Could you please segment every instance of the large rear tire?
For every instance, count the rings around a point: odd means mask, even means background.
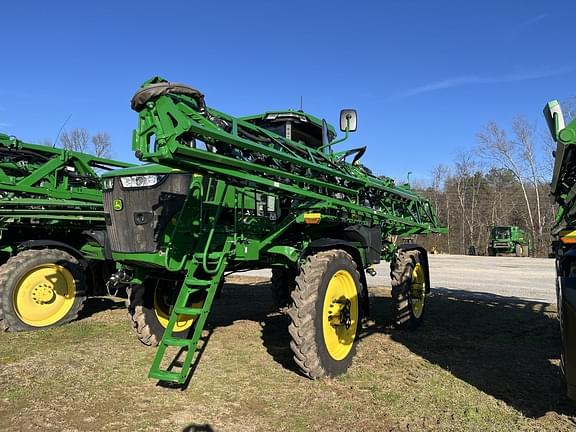
[[[8,332],[38,330],[61,325],[76,319],[86,300],[86,283],[85,272],[77,259],[66,252],[56,249],[44,249],[42,250],[25,250],[12,257],[0,267],[0,329]]]
[[[420,252],[416,250],[406,251],[398,250],[395,259],[391,264],[392,303],[394,315],[394,327],[402,329],[415,329],[420,325],[423,319],[425,310],[426,290],[425,264],[422,260]]]
[[[148,279],[143,286],[133,286],[127,289],[127,313],[133,328],[138,338],[143,344],[155,347],[160,343],[165,329],[166,329],[172,308],[178,293],[175,285],[163,284],[158,280]],[[173,336],[177,338],[182,338],[187,336],[192,326],[196,319],[196,316],[184,315],[180,315],[173,332]],[[199,308],[204,302],[199,300],[192,303]]]
[[[337,376],[347,371],[355,354],[357,334],[360,328],[362,297],[360,276],[353,258],[343,250],[336,249],[321,252],[308,256],[295,280],[296,285],[292,295],[292,303],[288,312],[291,319],[289,330],[292,339],[290,346],[294,354],[294,360],[304,374],[312,379]]]

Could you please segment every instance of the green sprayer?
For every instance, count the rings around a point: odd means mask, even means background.
[[[359,162],[367,147],[337,151],[333,148],[356,130],[356,111],[342,110],[339,127],[346,135],[337,140],[335,129],[325,121],[299,110],[276,111],[238,118],[208,107],[201,91],[156,77],[145,83],[132,99],[132,108],[138,112],[139,124],[132,137],[136,157],[148,164],[105,174],[104,196],[108,225],[108,237],[114,259],[123,265],[112,281],[129,285],[128,310],[135,330],[142,343],[159,347],[148,376],[166,382],[185,383],[215,297],[226,273],[250,269],[271,268],[273,289],[289,298],[289,330],[294,360],[307,377],[318,378],[345,373],[352,360],[362,317],[367,315],[369,303],[366,275],[374,272],[373,265],[383,259],[390,261],[396,326],[410,328],[417,326],[423,317],[426,294],[431,290],[426,250],[415,244],[396,246],[390,237],[444,232],[429,203],[405,186],[398,187],[391,178],[375,176]]]
[[[556,100],[547,104],[544,109],[544,114],[552,136],[556,143],[554,171],[551,186],[551,192],[559,206],[554,227],[552,233],[554,239],[552,246],[556,260],[556,285],[558,314],[560,325],[562,346],[561,357],[562,370],[567,384],[567,393],[570,398],[576,399],[576,119],[566,126],[564,120],[560,106]]]
[[[530,255],[531,245],[528,235],[523,230],[516,226],[491,226],[490,235],[487,251],[489,256],[509,256],[526,257]]]
[[[82,153],[23,142],[12,136],[0,134],[0,331],[34,330],[62,324],[75,318],[82,307],[88,294],[99,294],[109,275],[115,271],[109,250],[105,248],[106,232],[99,173],[128,166],[127,164]]]

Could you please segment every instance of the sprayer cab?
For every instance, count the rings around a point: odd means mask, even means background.
[[[345,109],[340,111],[340,131],[347,133],[344,139],[335,142],[336,134],[335,128],[324,120],[316,117],[301,110],[274,111],[261,114],[243,117],[241,119],[274,133],[291,141],[302,143],[309,147],[316,149],[322,149],[330,146],[347,138],[348,133],[357,131],[357,115],[356,110],[350,109]]]
[[[241,119],[274,133],[293,142],[300,142],[311,148],[318,148],[334,140],[336,136],[335,128],[322,120],[302,111],[287,110],[285,111],[274,111],[261,114],[244,117]]]

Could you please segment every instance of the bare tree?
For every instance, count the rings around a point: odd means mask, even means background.
[[[432,170],[432,189],[434,194],[433,197],[433,201],[434,207],[437,213],[439,209],[439,196],[443,188],[444,183],[449,174],[449,168],[445,165],[441,164],[436,166]]]
[[[63,148],[79,152],[87,152],[88,150],[89,135],[87,130],[82,128],[76,128],[68,132],[66,131],[61,134],[60,141],[63,147]]]
[[[478,153],[480,156],[492,161],[496,167],[504,168],[510,171],[519,183],[522,189],[523,194],[528,214],[528,219],[533,235],[536,231],[532,211],[524,180],[524,171],[517,157],[518,149],[514,141],[508,140],[505,131],[498,126],[495,122],[489,122],[482,131],[477,134],[477,140],[479,144]]]
[[[462,247],[465,254],[468,246],[472,246],[477,247],[476,241],[478,224],[478,210],[480,191],[483,181],[483,175],[478,171],[476,162],[473,159],[470,154],[461,153],[457,158],[455,165],[455,178],[457,195],[461,210],[462,218]],[[466,229],[463,228],[466,224]]]
[[[543,154],[543,163],[542,170],[543,168],[544,181],[548,183],[551,181],[555,160],[554,154],[557,145],[548,130],[544,131],[544,133],[541,133],[541,138]]]
[[[54,147],[54,144],[52,139],[48,138],[43,138],[45,139],[40,140],[40,145],[43,145],[49,147]]]
[[[92,141],[94,148],[94,154],[99,157],[111,158],[111,146],[112,148],[111,138],[109,134],[105,132],[98,132],[92,137]]]
[[[562,109],[566,122],[567,123],[576,118],[576,96],[572,96],[574,97],[569,98],[561,102]]]
[[[542,209],[541,187],[545,182],[546,177],[542,165],[537,158],[535,149],[536,129],[523,118],[519,117],[513,120],[511,129],[514,135],[514,139],[508,139],[505,131],[493,122],[488,123],[481,132],[477,133],[478,149],[478,154],[491,162],[493,167],[506,169],[513,175],[521,189],[526,208],[525,218],[532,234],[532,238],[537,244],[537,249],[542,249],[544,240],[544,217]]]
[[[542,238],[543,229],[541,205],[539,186],[543,182],[542,169],[535,156],[535,147],[534,143],[535,131],[535,127],[530,125],[525,118],[519,117],[513,120],[512,129],[515,133],[517,145],[519,146],[521,156],[524,160],[528,168],[528,179],[534,188],[536,201],[537,221],[538,238]]]
[[[450,204],[449,195],[445,191],[446,182],[450,175],[450,170],[448,166],[440,164],[434,167],[432,173],[433,204],[438,218],[445,211],[445,215],[446,227],[450,233],[451,216],[450,211]],[[445,195],[445,207],[441,209],[440,202],[441,194]],[[450,235],[448,235],[446,239],[447,242],[446,247],[449,253],[451,245],[450,239]]]

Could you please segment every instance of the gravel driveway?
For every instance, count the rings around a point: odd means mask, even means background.
[[[555,303],[554,259],[537,258],[495,257],[455,255],[430,255],[431,281],[433,290],[438,293],[449,292],[453,295],[464,297],[486,296],[492,294],[502,297],[514,297],[526,300],[550,303]],[[389,270],[389,263],[382,263],[375,266],[377,273],[375,277],[367,276],[369,287],[390,287]],[[270,270],[259,270],[239,274],[254,276],[270,276]]]

